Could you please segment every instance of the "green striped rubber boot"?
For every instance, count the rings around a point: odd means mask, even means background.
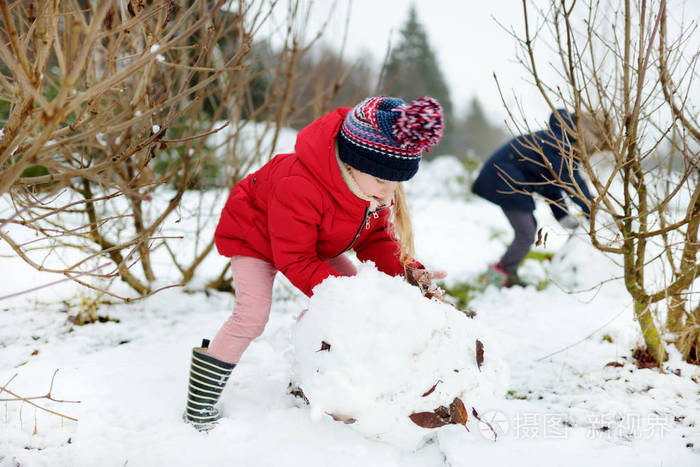
[[[508,273],[504,271],[498,262],[489,266],[486,272],[483,273],[479,276],[478,281],[482,286],[482,290],[486,288],[488,285],[493,284],[499,288],[503,287],[506,282],[508,275]]]
[[[206,431],[212,429],[221,416],[214,406],[225,386],[235,364],[226,363],[206,354],[206,350],[208,346],[208,341],[204,340],[201,348],[193,348],[188,390],[186,408],[182,418],[200,431]]]

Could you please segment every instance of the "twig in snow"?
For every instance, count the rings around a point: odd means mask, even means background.
[[[54,402],[65,403],[79,403],[82,401],[72,401],[55,399],[51,394],[53,387],[55,376],[59,369],[56,369],[51,379],[50,387],[47,394],[41,396],[25,397],[19,395],[6,388],[12,380],[17,376],[17,374],[13,375],[10,379],[4,386],[0,386],[0,393],[5,392],[14,397],[12,398],[0,399],[0,402],[6,402],[23,401],[39,409],[69,420],[77,422],[77,419],[66,415],[41,406],[31,401],[33,400],[40,399],[46,399]]]

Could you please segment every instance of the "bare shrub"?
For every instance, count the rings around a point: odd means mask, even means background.
[[[552,111],[561,106],[575,112],[577,123],[559,121],[570,138],[558,148],[566,161],[562,170],[571,172],[578,166],[584,171],[594,188],[594,199],[589,203],[576,183],[563,183],[561,175],[550,167],[551,183],[563,188],[570,196],[587,202],[591,217],[584,222],[586,232],[595,247],[618,260],[649,353],[660,363],[667,357],[664,342],[653,312],[660,303],[666,304],[668,328],[677,332],[688,326],[698,330],[700,311],[689,300],[700,269],[697,259],[700,216],[700,179],[698,170],[700,141],[698,106],[693,102],[698,55],[697,25],[671,15],[666,2],[601,2],[552,1],[533,12],[523,0],[525,27],[523,37],[518,37],[522,52],[520,60],[540,94]],[[685,330],[683,341],[693,343],[683,350],[687,356],[697,350],[697,332],[691,336]],[[541,53],[548,57],[553,49],[559,61],[550,68],[542,66]],[[510,114],[518,132],[529,132],[529,124],[519,125],[515,110]],[[584,128],[593,131],[597,145],[591,146],[591,135]],[[668,25],[672,18],[674,26],[670,33]],[[531,146],[538,150],[537,140]]]
[[[252,168],[272,157],[283,129],[298,111],[292,96],[302,82],[313,83],[315,76],[300,68],[300,62],[320,36],[322,29],[307,37],[304,21],[313,5],[303,8],[295,1],[282,11],[274,1],[112,1],[0,2],[0,82],[5,92],[0,98],[0,119],[5,121],[0,144],[0,238],[18,256],[37,270],[52,272],[104,294],[127,300],[150,295],[161,288],[188,282],[213,248],[212,225],[219,199]],[[129,293],[117,291],[110,285],[116,277],[128,285]],[[343,81],[343,72],[326,85],[337,93]],[[191,229],[171,234],[184,217]],[[316,86],[316,96],[331,96],[324,86]],[[169,258],[169,264],[158,266],[155,254]],[[173,280],[168,272],[173,266],[181,278]],[[204,189],[220,187],[218,194],[208,195]],[[192,199],[188,206],[182,204],[183,197]]]

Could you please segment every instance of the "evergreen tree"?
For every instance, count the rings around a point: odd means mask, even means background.
[[[459,128],[461,134],[460,140],[462,147],[462,153],[471,154],[476,158],[480,160],[486,160],[494,150],[495,150],[508,139],[508,136],[502,127],[491,124],[486,117],[481,104],[477,97],[474,97],[470,104],[468,112]]]
[[[436,98],[443,107],[445,118],[445,132],[441,144],[431,150],[431,156],[456,150],[453,121],[453,108],[448,87],[442,73],[423,26],[418,20],[415,6],[413,3],[409,10],[408,17],[400,32],[400,39],[397,45],[391,52],[382,81],[382,88],[386,94],[403,98],[408,101],[426,95]]]

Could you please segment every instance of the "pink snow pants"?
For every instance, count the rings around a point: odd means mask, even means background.
[[[230,259],[235,292],[234,310],[232,314],[219,330],[211,343],[207,353],[217,359],[229,363],[238,363],[241,356],[252,341],[262,334],[269,317],[272,300],[272,291],[274,279],[277,271],[272,264],[260,259],[246,256],[235,256]],[[356,267],[352,263],[344,254],[326,261],[343,276],[351,276],[357,273]]]

